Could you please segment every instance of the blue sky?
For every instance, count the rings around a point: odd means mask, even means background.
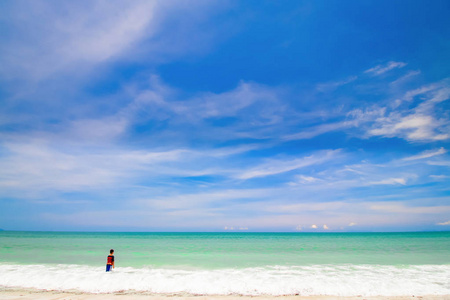
[[[0,6],[0,185],[0,228],[14,230],[232,231],[383,231],[450,230],[450,18],[450,3],[446,1],[174,1],[1,1]]]

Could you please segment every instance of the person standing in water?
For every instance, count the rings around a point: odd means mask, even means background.
[[[112,271],[111,270],[111,266],[114,270],[115,266],[114,263],[114,249],[111,249],[110,251],[110,255],[108,255],[107,259],[106,272]]]

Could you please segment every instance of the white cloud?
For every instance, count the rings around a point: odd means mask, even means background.
[[[392,82],[391,81],[391,85],[398,85],[404,83],[408,81],[413,77],[418,75],[421,74],[421,71],[409,71],[407,74],[396,80]]]
[[[303,184],[310,183],[316,182],[321,180],[318,178],[313,177],[309,176],[300,175],[299,177],[298,175],[298,179],[300,183],[305,183]]]
[[[442,147],[441,148],[437,150],[433,150],[425,151],[417,155],[408,157],[403,159],[403,160],[407,161],[418,160],[426,158],[428,158],[444,154],[448,151]]]
[[[128,121],[123,118],[112,117],[108,117],[103,119],[84,119],[76,120],[71,122],[67,131],[65,135],[69,136],[78,140],[83,140],[87,141],[89,140],[98,142],[99,141],[106,141],[114,139],[120,136],[125,133],[128,125]]]
[[[403,136],[405,139],[413,141],[435,141],[446,140],[450,138],[450,134],[436,132],[436,130],[439,126],[438,122],[431,116],[427,115],[421,115],[413,114],[403,117],[399,117],[398,115],[392,114],[390,117],[377,120],[380,127],[369,130],[369,135],[376,136],[381,136],[392,137]]]
[[[445,166],[450,167],[450,161],[429,161],[426,163],[430,165],[441,166]]]
[[[282,139],[287,141],[291,140],[295,140],[310,139],[328,132],[336,131],[355,126],[358,124],[354,121],[343,121],[341,122],[332,123],[326,124],[322,124],[314,127],[308,128],[304,128],[301,132],[284,136]]]
[[[151,30],[145,30],[154,18],[154,11],[157,3],[153,1],[120,2],[66,2],[60,5],[43,1],[34,1],[27,4],[28,8],[24,11],[19,4],[11,9],[19,11],[11,12],[10,22],[17,28],[16,38],[4,44],[1,50],[4,66],[3,71],[18,76],[21,71],[35,78],[45,76],[75,63],[81,64],[104,61],[120,53],[145,34],[150,34]],[[32,36],[39,36],[38,40]],[[12,66],[16,68],[14,72]]]
[[[434,104],[442,102],[448,100],[450,96],[450,87],[446,86],[443,86],[443,87],[439,89],[433,94],[431,99],[428,101],[432,104]],[[430,109],[432,109],[431,107]]]
[[[148,134],[154,139],[176,141],[187,138],[183,130],[195,131],[195,136],[206,139],[226,141],[230,139],[247,137],[260,128],[268,128],[276,125],[281,120],[278,115],[282,109],[278,101],[278,90],[255,84],[242,82],[234,89],[221,93],[198,93],[186,99],[180,100],[176,90],[166,85],[156,76],[151,76],[148,87],[140,91],[135,91],[133,86],[127,87],[119,94],[124,98],[132,98],[131,102],[118,106],[115,111],[105,116],[76,118],[64,116],[54,116],[60,120],[57,126],[51,126],[38,133],[32,133],[46,139],[81,143],[104,144],[135,133],[133,129],[137,126],[145,126],[149,123],[166,123],[161,130],[149,130]],[[262,143],[256,142],[253,144],[210,150],[211,156],[226,156],[262,148]],[[207,119],[229,118],[240,121],[224,126],[212,126]],[[33,115],[29,121],[33,123],[39,122],[49,116]],[[83,109],[96,111],[99,107],[88,107]],[[248,123],[254,125],[248,128]]]
[[[373,122],[379,119],[384,117],[386,113],[386,108],[374,106],[362,109],[355,109],[349,112],[345,113],[346,119],[338,122],[324,123],[316,126],[304,128],[300,132],[283,136],[281,140],[295,140],[310,139],[323,134],[335,131],[341,131],[361,126],[362,125]]]
[[[357,225],[357,223],[353,222],[352,222],[347,225],[350,227]]]
[[[441,214],[446,212],[450,212],[450,206],[420,206],[414,207],[408,206],[403,203],[397,203],[394,202],[390,203],[382,203],[369,205],[371,210],[381,211],[390,213],[411,214]]]
[[[406,179],[404,178],[388,178],[390,179],[386,179],[378,181],[369,182],[369,185],[395,185],[399,184],[402,185],[406,185]]]
[[[347,113],[347,116],[352,118],[356,121],[355,125],[359,125],[361,123],[371,122],[377,119],[378,118],[383,117],[386,113],[386,107],[381,107],[373,106],[375,107],[370,107],[362,109],[355,109]]]
[[[64,16],[67,19],[63,20],[61,15],[56,16],[56,22],[62,27],[57,28],[59,32],[54,32],[59,38],[58,52],[71,61],[101,61],[106,60],[122,52],[134,42],[142,37],[145,33],[150,35],[152,30],[147,27],[154,17],[156,2],[144,2],[128,3],[124,2],[117,6],[107,2],[98,2],[92,7],[84,7],[89,10],[89,14],[84,10],[78,10],[79,7],[70,7],[69,14]],[[67,33],[65,38],[61,39],[62,37],[61,32]]]
[[[130,183],[130,179],[145,172],[147,177],[171,171],[160,166],[172,162],[179,161],[190,155],[190,152],[183,149],[177,149],[165,151],[129,151],[115,147],[109,148],[107,146],[100,149],[91,149],[87,147],[75,147],[69,150],[40,141],[31,141],[27,143],[10,143],[2,145],[8,150],[9,154],[0,158],[0,186],[6,189],[13,190],[19,193],[29,190],[36,191],[72,191],[88,189],[97,189]],[[156,164],[160,168],[155,168]]]
[[[424,86],[410,91],[406,92],[402,99],[406,101],[412,101],[416,96],[425,94],[429,92],[434,90],[439,87],[439,86],[435,84],[431,84],[431,85]]]
[[[356,76],[352,76],[348,78],[340,81],[336,81],[318,84],[317,83],[316,89],[321,92],[326,92],[334,90],[339,87],[345,85],[354,81],[359,77]]]
[[[406,63],[400,62],[391,61],[384,65],[378,65],[372,68],[365,71],[364,73],[368,73],[373,75],[376,76],[383,74],[393,69],[397,68],[401,68],[407,65]]]
[[[283,160],[273,160],[269,161],[269,162],[248,170],[239,171],[235,176],[236,178],[241,179],[249,179],[259,177],[264,177],[283,173],[302,168],[309,166],[323,163],[331,159],[335,158],[340,151],[338,150],[329,150],[325,151],[320,151],[310,156],[297,159]]]
[[[430,175],[429,177],[433,179],[441,181],[441,180],[445,180],[450,178],[450,176],[446,175]]]
[[[225,225],[224,230],[229,231],[248,231],[248,227],[236,226],[226,226]]]
[[[324,231],[325,230],[329,230],[329,228],[325,223],[323,226]]]
[[[267,146],[256,144],[249,144],[241,146],[228,147],[216,148],[207,152],[202,153],[207,154],[214,157],[225,157],[240,154],[251,151],[255,150],[259,150]]]
[[[157,197],[149,199],[137,199],[133,201],[136,204],[142,204],[158,210],[179,209],[197,208],[214,203],[221,203],[238,199],[242,200],[245,199],[262,199],[273,196],[277,189],[229,189],[227,190],[218,190],[210,192],[203,192],[191,194],[187,193],[170,196],[161,197]]]
[[[293,214],[307,212],[324,212],[332,210],[336,211],[341,209],[346,206],[344,202],[335,201],[333,202],[306,202],[285,204],[281,203],[277,203],[272,205],[266,204],[264,210],[269,211],[267,212],[288,213]]]
[[[450,121],[446,115],[442,113],[442,108],[437,105],[450,98],[450,89],[446,80],[439,83],[423,87],[407,92],[403,99],[409,101],[406,105],[401,106],[401,100],[396,104],[391,111],[387,111],[384,115],[375,119],[373,123],[367,123],[370,127],[367,132],[368,136],[373,136],[396,137],[403,138],[409,141],[422,142],[441,141],[450,139],[450,134],[447,133],[450,126]],[[422,98],[417,100],[413,108],[410,108],[410,101],[418,95],[422,95]]]
[[[106,226],[111,225],[128,227],[132,226],[148,228],[152,226],[170,228],[177,224],[178,228],[182,227],[189,228],[201,226],[208,229],[221,230],[224,226],[238,230],[242,228],[278,230],[290,230],[301,227],[305,231],[315,231],[323,229],[323,225],[315,225],[318,217],[330,228],[338,228],[348,224],[348,219],[356,220],[362,218],[362,222],[358,222],[358,228],[362,229],[389,226],[418,226],[418,219],[421,224],[436,224],[436,220],[446,219],[450,210],[449,206],[441,206],[430,208],[426,206],[410,207],[406,203],[392,202],[357,202],[353,200],[346,202],[342,208],[338,210],[331,208],[324,210],[322,214],[308,212],[288,214],[275,211],[265,211],[267,203],[276,204],[280,200],[267,199],[263,201],[256,196],[254,200],[248,202],[219,200],[215,202],[193,202],[190,206],[187,201],[184,206],[164,207],[148,206],[134,202],[128,203],[129,210],[88,212],[83,209],[83,211],[57,215],[58,221],[82,225],[96,224]],[[374,205],[383,206],[373,210]],[[430,201],[424,198],[425,203]],[[303,223],[298,225],[300,219]],[[218,206],[214,204],[223,204]],[[281,188],[278,193],[282,192]]]
[[[279,101],[282,90],[252,83],[240,82],[236,88],[222,93],[211,93],[199,92],[188,98],[182,98],[178,91],[161,83],[157,76],[152,76],[149,87],[133,96],[135,100],[117,114],[117,118],[127,120],[128,124],[152,122],[159,121],[167,123],[167,130],[170,135],[175,135],[182,131],[181,138],[186,139],[184,132],[187,126],[197,136],[212,141],[248,138],[261,139],[266,138],[264,129],[269,137],[274,135],[275,129],[283,125],[285,106]],[[159,133],[163,139],[168,136],[164,130]],[[225,122],[217,127],[214,122]]]
[[[276,89],[269,88],[262,85],[252,83],[240,82],[236,88],[230,91],[218,94],[206,93],[199,95],[187,101],[180,101],[171,106],[174,112],[191,120],[219,117],[228,117],[235,116],[241,111],[257,103],[262,107],[255,107],[259,112],[264,114],[264,105],[269,105],[271,109],[270,115],[280,109],[278,101],[278,97]]]
[[[146,59],[154,62],[175,55],[179,52],[187,53],[197,48],[208,48],[210,38],[202,30],[192,34],[188,32],[204,21],[202,14],[212,13],[211,7],[222,5],[200,1],[109,1],[70,1],[58,3],[37,0],[26,4],[26,10],[21,2],[13,2],[3,14],[7,16],[4,23],[11,33],[0,47],[1,76],[9,78],[23,78],[39,80],[61,72],[67,72],[73,75],[83,73],[104,62],[119,58],[127,60],[142,58],[144,51]],[[176,16],[179,26],[173,30],[173,24],[166,26],[167,19]],[[187,19],[190,26],[183,26]],[[203,42],[191,42],[200,40]]]
[[[437,223],[437,225],[446,226],[446,225],[450,225],[450,220],[446,222]]]

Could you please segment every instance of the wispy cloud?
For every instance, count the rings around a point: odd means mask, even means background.
[[[437,223],[437,225],[445,226],[450,225],[450,220],[446,222]]]
[[[323,124],[310,128],[303,128],[301,132],[296,133],[287,135],[281,138],[284,140],[295,140],[310,139],[323,134],[330,132],[342,130],[348,128],[355,126],[358,123],[350,119],[350,121],[345,121],[334,123]]]
[[[181,52],[192,51],[196,48],[207,47],[207,35],[201,34],[204,43],[193,43],[188,47],[187,40],[177,32],[186,34],[202,21],[201,14],[207,11],[211,12],[211,7],[221,5],[204,2],[171,1],[170,3],[162,1],[139,1],[119,1],[63,2],[57,4],[45,1],[32,1],[25,10],[21,2],[10,3],[7,8],[7,25],[12,26],[7,29],[15,34],[10,34],[0,48],[0,61],[3,67],[0,72],[0,76],[7,78],[41,80],[62,72],[81,77],[94,67],[112,60],[129,60],[131,56],[125,57],[125,53],[132,54],[134,61],[142,55],[138,49],[152,55],[154,62],[158,62],[169,56],[176,56]],[[165,30],[170,30],[171,26],[163,26],[167,18],[173,15],[178,15],[181,24],[185,18],[189,18],[191,26],[178,28],[170,34],[164,35]],[[195,35],[191,35],[191,39],[196,39]]]
[[[278,174],[283,173],[302,168],[309,166],[323,163],[331,159],[335,158],[340,151],[338,150],[330,150],[326,151],[321,151],[310,156],[305,157],[297,159],[283,160],[272,160],[266,163],[250,169],[249,170],[245,170],[236,174],[235,177],[239,179],[249,179],[259,177],[264,177]]]
[[[435,141],[446,140],[450,138],[450,134],[436,132],[435,130],[439,128],[439,122],[431,116],[427,115],[414,114],[403,117],[393,114],[391,114],[386,120],[378,119],[379,128],[371,129],[368,133],[373,136],[382,136],[391,137],[402,136],[411,141]]]
[[[438,104],[449,99],[450,95],[450,91],[448,88],[447,83],[443,82],[437,87],[430,88],[429,86],[406,93],[405,99],[409,99],[418,95],[423,95],[425,99],[419,102],[417,106],[413,108],[397,108],[393,111],[387,112],[385,116],[377,118],[367,133],[371,136],[398,137],[403,138],[409,141],[426,142],[448,140],[450,136],[447,129],[449,125],[450,121],[446,115],[438,114],[440,110],[436,109]]]
[[[270,203],[264,208],[266,211],[284,213],[294,214],[310,212],[319,212],[336,211],[346,206],[347,204],[343,202],[337,201],[315,202],[304,202],[289,204],[282,203],[280,198],[278,203]]]
[[[412,101],[416,96],[425,94],[431,91],[433,91],[440,87],[436,84],[431,84],[429,85],[424,86],[408,91],[403,95],[402,100],[407,101]]]
[[[212,192],[188,193],[177,195],[161,197],[162,198],[140,199],[133,200],[133,203],[140,204],[160,210],[177,210],[192,209],[196,207],[208,207],[214,204],[227,202],[229,203],[235,201],[246,199],[262,199],[268,197],[277,191],[271,189],[230,189],[226,190],[217,190]]]
[[[446,166],[446,167],[450,166],[450,161],[442,160],[444,161],[427,161],[427,164],[437,166]]]
[[[408,206],[403,203],[381,203],[375,204],[370,206],[370,209],[383,211],[391,213],[416,214],[438,214],[446,212],[450,212],[450,206],[419,206],[415,207],[411,206]]]
[[[444,181],[445,180],[450,179],[450,175],[430,175],[429,177],[436,180],[440,180]]]
[[[395,86],[396,85],[402,84],[411,80],[411,78],[420,74],[421,74],[421,71],[417,70],[415,71],[409,71],[408,73],[392,82],[391,81],[391,85]]]
[[[2,47],[3,76],[20,76],[25,73],[34,78],[42,78],[70,65],[72,69],[74,64],[81,64],[104,61],[120,53],[138,39],[142,37],[147,28],[154,19],[155,2],[136,2],[132,3],[120,2],[116,3],[102,2],[91,3],[69,2],[56,6],[51,3],[43,1],[33,1],[26,10],[21,9],[21,5],[13,6],[11,10],[21,10],[21,13],[11,13],[10,22],[16,26],[16,31],[21,31],[21,39],[14,39]],[[62,8],[66,13],[60,14]],[[35,40],[33,36],[41,36]]]
[[[129,183],[129,179],[146,170],[151,171],[146,175],[155,174],[153,166],[172,161],[178,161],[187,153],[183,150],[172,150],[161,152],[137,151],[125,151],[118,148],[97,150],[79,148],[70,150],[62,149],[49,145],[40,143],[26,144],[9,144],[5,145],[9,155],[1,157],[0,166],[3,171],[0,176],[0,186],[6,189],[43,191],[47,190],[70,191],[102,188],[120,183]]]
[[[386,190],[397,190],[407,186],[411,187],[415,187],[417,183],[427,183],[436,182],[436,177],[430,177],[432,174],[427,166],[429,162],[420,160],[405,162],[402,157],[388,161],[382,164],[375,164],[365,161],[355,164],[350,164],[346,165],[344,161],[352,161],[356,157],[345,156],[334,160],[341,160],[339,167],[334,168],[329,166],[325,169],[315,170],[311,168],[301,172],[301,175],[296,174],[293,179],[287,185],[293,188],[300,188],[304,191],[309,190],[315,193],[322,193],[323,189],[327,190],[342,191],[350,191],[354,189],[373,189],[378,186],[382,186]]]
[[[178,102],[171,107],[177,114],[186,116],[190,119],[200,118],[202,119],[224,117],[231,117],[235,116],[240,112],[248,108],[254,104],[257,104],[261,107],[255,107],[259,112],[259,116],[263,118],[265,113],[262,108],[268,104],[274,103],[270,106],[277,110],[281,108],[274,108],[278,105],[276,89],[268,88],[262,85],[251,83],[240,82],[240,83],[234,90],[218,94],[207,93],[196,97],[188,101]],[[275,115],[273,109],[267,117],[268,122]]]
[[[399,184],[402,185],[406,185],[406,179],[404,178],[390,178],[382,180],[370,182],[367,184],[372,185],[395,185]]]
[[[320,179],[315,177],[309,176],[300,175],[296,177],[297,181],[297,182],[293,182],[289,184],[294,185],[298,184],[297,183],[305,184],[314,183],[322,180]]]
[[[335,81],[317,84],[316,89],[321,92],[327,92],[332,91],[337,88],[344,85],[348,84],[355,81],[359,77],[355,76],[351,76],[351,77],[344,79],[345,80]]]
[[[386,64],[382,65],[378,65],[365,71],[364,73],[367,73],[376,76],[381,75],[393,69],[398,68],[402,68],[407,65],[407,64],[403,62],[399,62],[391,61]]]
[[[447,153],[447,150],[442,147],[440,149],[436,150],[428,150],[421,153],[420,154],[404,158],[403,159],[403,160],[408,161],[419,160],[427,158],[429,158]]]
[[[176,89],[166,85],[156,76],[152,76],[149,85],[144,89],[130,95],[134,99],[117,113],[114,119],[124,121],[132,132],[133,127],[142,124],[160,122],[165,124],[157,133],[162,138],[179,133],[185,139],[184,131],[189,129],[195,132],[195,137],[204,139],[225,141],[240,138],[253,138],[260,139],[272,136],[275,128],[282,126],[285,115],[286,107],[282,102],[283,89],[241,81],[235,88],[220,93],[200,92],[184,97]]]

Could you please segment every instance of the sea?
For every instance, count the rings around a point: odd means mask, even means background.
[[[368,233],[136,233],[33,232],[3,231],[0,235],[0,287],[9,288],[69,291],[77,291],[83,293],[114,293],[121,292],[178,295],[278,295],[395,296],[450,295],[450,232]],[[111,272],[105,272],[106,259],[110,249],[115,249],[115,269]]]

